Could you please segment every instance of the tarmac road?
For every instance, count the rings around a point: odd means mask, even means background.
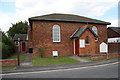
[[[25,72],[14,73],[4,74],[1,76],[4,78],[118,78],[118,63],[109,63],[111,64],[96,65],[92,66],[80,67],[76,68],[64,69],[55,70],[41,71]]]

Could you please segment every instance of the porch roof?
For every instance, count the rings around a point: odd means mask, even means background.
[[[96,33],[94,33],[94,31],[88,26],[84,26],[86,27],[78,28],[70,37],[70,39],[82,37],[80,36],[83,34],[88,28],[94,36],[97,37]]]
[[[22,39],[23,41],[28,40],[27,35],[28,34],[15,34],[13,38],[13,40],[18,40],[19,37],[21,41]]]

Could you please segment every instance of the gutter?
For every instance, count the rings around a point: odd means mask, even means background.
[[[34,21],[49,21],[62,22],[70,22],[83,23],[96,24],[109,25],[112,23],[106,22],[97,22],[85,21],[72,20],[67,20],[55,19],[33,19],[29,18],[29,22]]]

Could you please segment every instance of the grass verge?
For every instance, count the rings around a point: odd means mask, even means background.
[[[10,65],[12,66],[2,66],[2,69],[13,69],[18,66],[14,66]],[[19,59],[20,57],[20,64],[26,56],[26,54],[21,53]],[[18,57],[17,53],[16,55],[15,53],[14,55],[6,59],[17,59]]]
[[[57,56],[59,57],[54,57],[40,58],[34,58],[32,59],[32,63],[34,66],[45,65],[49,65],[62,64],[66,64],[75,63],[79,62],[79,61],[72,59],[66,56]]]
[[[2,69],[9,69],[10,70],[15,68],[17,66],[2,66]]]
[[[105,61],[115,59],[119,59],[117,58],[109,58],[107,59],[106,57],[105,59],[95,60],[93,61],[102,62],[100,61]]]

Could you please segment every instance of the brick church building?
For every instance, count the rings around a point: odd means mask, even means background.
[[[107,25],[110,25],[111,23],[99,20],[89,18],[77,15],[69,14],[59,14],[55,13],[57,14],[48,14],[46,15],[33,17],[29,18],[29,21],[31,28],[28,33],[29,43],[29,48],[33,48],[33,56],[38,57],[39,57],[39,51],[38,47],[43,47],[44,51],[44,57],[51,56],[53,56],[53,53],[57,52],[58,56],[63,55],[76,55],[80,56],[89,55],[97,53],[101,53],[99,51],[99,47],[100,43],[104,42],[107,43]]]

